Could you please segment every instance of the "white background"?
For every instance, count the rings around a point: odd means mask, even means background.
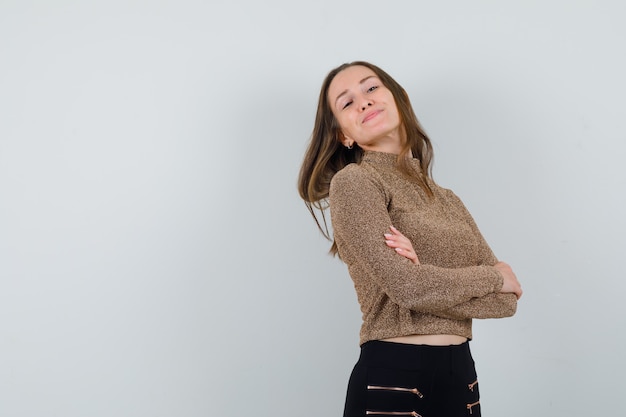
[[[360,58],[382,66],[408,90],[418,115],[435,145],[435,180],[461,195],[499,258],[512,264],[526,292],[512,319],[476,322],[472,346],[478,369],[485,417],[623,415],[626,309],[624,294],[626,155],[626,7],[622,1],[311,1],[48,1],[0,1],[0,415],[4,417],[194,416],[340,416],[348,375],[357,358],[360,315],[352,284],[343,265],[326,254],[329,244],[320,235],[296,192],[296,177],[311,129],[320,85],[330,68]]]

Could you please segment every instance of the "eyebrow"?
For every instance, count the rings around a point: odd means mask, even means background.
[[[370,75],[360,80],[359,84],[363,84],[366,81],[371,78],[377,78],[377,76],[375,75]],[[348,93],[348,91],[347,89],[343,91],[336,97],[335,103],[335,107],[337,105],[337,101],[344,95]]]

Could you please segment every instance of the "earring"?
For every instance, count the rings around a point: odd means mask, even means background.
[[[353,148],[353,144],[351,144],[345,147],[349,150],[352,150]]]

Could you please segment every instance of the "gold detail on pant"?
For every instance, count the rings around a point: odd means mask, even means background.
[[[368,385],[367,388],[369,390],[393,391],[406,392],[412,393],[416,395],[420,398],[423,398],[423,394],[416,388],[389,387],[383,386]]]

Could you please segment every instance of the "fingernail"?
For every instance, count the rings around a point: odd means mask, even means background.
[[[392,242],[394,241],[389,240],[384,241],[388,244],[394,243]]]
[[[403,250],[400,248],[396,248],[394,249],[398,252],[401,252]]]
[[[383,235],[387,238],[391,238],[393,236],[390,234],[386,233]]]

